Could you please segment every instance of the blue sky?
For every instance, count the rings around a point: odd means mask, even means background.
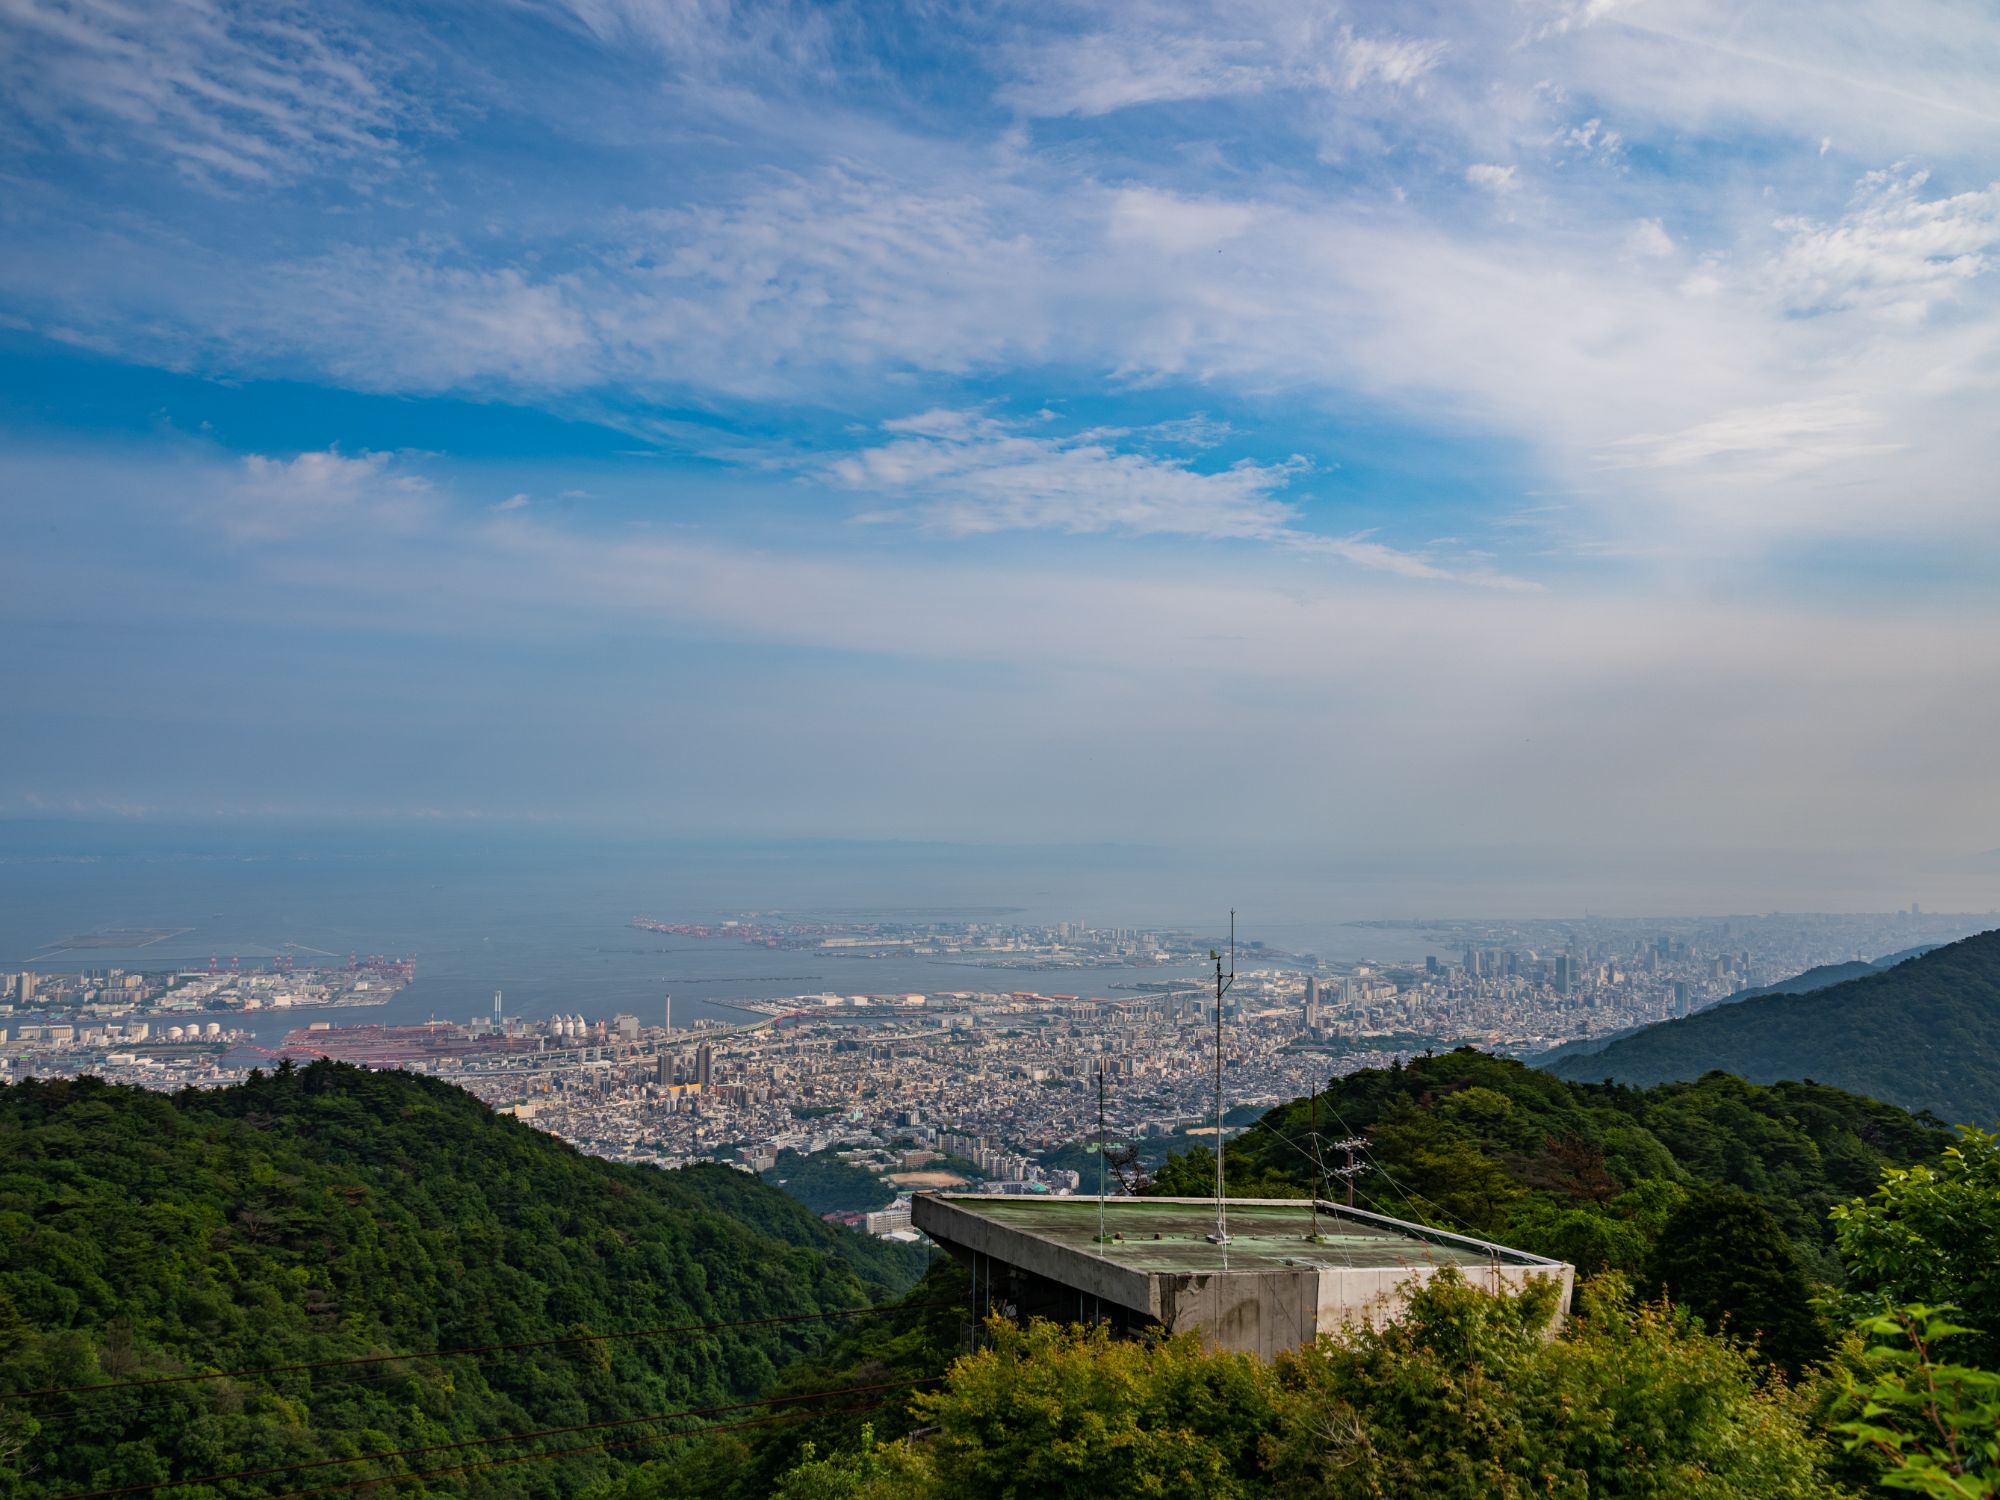
[[[1944,866],[2000,845],[1994,476],[2000,447],[2000,34],[1983,4],[1725,4],[1694,0],[1519,0],[1512,4],[744,5],[597,0],[384,7],[16,0],[0,6],[0,593],[11,726],[0,759],[0,815],[501,820],[676,834],[1179,843],[1220,824],[1247,846],[1461,860],[1532,848],[1539,858],[1892,859],[1897,872]]]

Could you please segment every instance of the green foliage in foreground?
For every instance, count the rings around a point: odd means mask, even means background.
[[[922,1254],[832,1230],[786,1197],[721,1166],[670,1173],[603,1162],[487,1108],[461,1090],[419,1076],[318,1063],[221,1090],[169,1096],[90,1081],[32,1081],[0,1089],[0,1494],[44,1494],[130,1485],[562,1426],[756,1397],[791,1360],[828,1344],[839,1324],[813,1322],[530,1349],[495,1358],[448,1358],[161,1387],[136,1395],[6,1401],[3,1392],[861,1308],[920,1272]],[[568,1496],[630,1463],[614,1453],[487,1471],[477,1482],[482,1496]],[[300,1488],[296,1472],[227,1491],[248,1496]],[[344,1481],[386,1472],[360,1464],[334,1472]],[[197,1486],[176,1493],[207,1500],[219,1492]]]
[[[888,1206],[895,1198],[895,1189],[877,1175],[846,1161],[833,1149],[805,1154],[788,1148],[780,1151],[773,1168],[764,1174],[764,1181],[788,1194],[817,1215],[845,1211],[871,1211]]]
[[[1866,1379],[1850,1378],[1848,1408],[1853,1413],[1835,1426],[1850,1451],[1867,1454],[1881,1463],[1880,1486],[1943,1500],[1991,1500],[2000,1493],[2000,1373],[1951,1362],[1942,1356],[1942,1344],[1962,1345],[1973,1331],[1947,1318],[1952,1309],[1913,1304],[1867,1320],[1861,1327],[1871,1341],[1863,1362]]]
[[[1263,1366],[1248,1355],[1205,1354],[1191,1335],[1133,1344],[1074,1327],[991,1325],[991,1347],[956,1362],[946,1388],[915,1399],[917,1419],[935,1431],[908,1444],[863,1443],[824,1457],[811,1453],[773,1491],[784,1500],[967,1500],[1164,1495],[1358,1500],[1421,1495],[1430,1500],[1584,1500],[1589,1497],[1821,1500],[1844,1493],[1828,1467],[1835,1452],[1813,1430],[1813,1392],[1766,1381],[1737,1346],[1705,1334],[1665,1307],[1635,1304],[1617,1277],[1600,1281],[1560,1337],[1545,1338],[1553,1292],[1494,1298],[1445,1275],[1417,1293],[1403,1319],[1386,1329],[1357,1331]]]
[[[1968,1128],[1935,1164],[1887,1172],[1869,1200],[1836,1207],[1833,1213],[1840,1251],[1850,1268],[1848,1309],[1879,1310],[1883,1303],[1951,1304],[1966,1329],[1960,1344],[1980,1363],[2000,1369],[2000,1137]]]
[[[1312,1137],[1366,1136],[1372,1169],[1357,1182],[1361,1207],[1488,1237],[1570,1261],[1587,1273],[1608,1267],[1644,1279],[1654,1241],[1683,1197],[1702,1186],[1725,1185],[1752,1196],[1776,1220],[1812,1279],[1833,1285],[1842,1278],[1828,1215],[1833,1206],[1873,1190],[1883,1171],[1933,1160],[1951,1136],[1891,1105],[1810,1083],[1752,1084],[1722,1074],[1646,1089],[1571,1083],[1509,1059],[1465,1048],[1334,1079],[1321,1095],[1282,1106],[1226,1146],[1225,1165],[1231,1193],[1272,1196],[1326,1189]],[[1212,1190],[1213,1156],[1201,1150],[1171,1160],[1156,1177],[1152,1191],[1201,1194]],[[1339,1154],[1321,1151],[1327,1167]]]

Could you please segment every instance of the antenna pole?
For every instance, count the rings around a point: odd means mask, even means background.
[[[1107,1143],[1105,1116],[1105,1104],[1106,1082],[1104,1059],[1100,1056],[1098,1061],[1099,1189],[1099,1245],[1106,1243],[1105,1203],[1106,1197],[1106,1163],[1105,1158]]]
[[[1310,1093],[1310,1126],[1309,1137],[1313,1145],[1316,1166],[1320,1168],[1321,1180],[1315,1183],[1312,1196],[1311,1242],[1316,1243],[1321,1239],[1317,1212],[1319,1188],[1324,1184],[1324,1170],[1320,1155],[1320,1147],[1318,1127],[1318,1091],[1313,1089]]]
[[[1225,977],[1220,952],[1210,950],[1215,966],[1214,1116],[1215,1120],[1214,1148],[1216,1169],[1215,1184],[1216,1219],[1214,1232],[1209,1236],[1211,1242],[1224,1247],[1224,1264],[1226,1269],[1226,1247],[1229,1241],[1226,1222],[1223,1151],[1223,1000],[1235,977],[1235,911],[1230,911],[1229,969]]]

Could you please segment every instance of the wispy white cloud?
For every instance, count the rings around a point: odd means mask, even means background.
[[[1750,125],[1792,134],[1812,150],[1827,136],[1852,153],[1960,153],[2000,127],[2000,35],[1979,8],[1940,0],[1912,0],[1889,13],[1869,0],[1826,0],[1807,11],[1781,3],[1735,3],[1725,0],[1556,0],[1530,28],[1549,45],[1524,49],[1543,69],[1556,71],[1603,104],[1626,135],[1667,125],[1715,134]]]
[[[1796,433],[1810,451],[1855,460],[1920,450],[1937,472],[1890,516],[1857,500],[1881,475],[1855,470],[1840,497],[1816,488],[1733,506],[1732,546],[1818,525],[1907,527],[1962,512],[1993,435],[1944,398],[1988,384],[1978,333],[2000,325],[1987,266],[1993,239],[1992,191],[1930,199],[1907,175],[1868,188],[1843,219],[1788,223],[1773,248],[1770,212],[1747,217],[1728,249],[1694,257],[1658,218],[1613,217],[1556,232],[1539,197],[1508,236],[1477,233],[1394,205],[1357,213],[1280,194],[1189,194],[1065,181],[959,156],[961,175],[918,185],[852,165],[762,179],[723,204],[621,215],[601,245],[572,247],[561,263],[482,264],[457,244],[430,239],[265,268],[155,259],[139,278],[123,248],[100,262],[116,289],[86,324],[76,289],[95,270],[87,256],[64,266],[49,295],[78,332],[151,357],[286,374],[301,367],[368,389],[506,391],[545,401],[607,388],[743,400],[838,400],[860,380],[881,391],[1034,368],[1106,375],[1130,391],[1169,382],[1334,407],[1352,398],[1395,407],[1424,422],[1501,434],[1530,445],[1560,481],[1594,486],[1606,461],[1653,477],[1596,505],[1610,544],[1642,525],[1651,545],[1708,550],[1715,495],[1674,478],[1672,433],[1729,434],[1744,412],[1865,412],[1871,433],[1854,449]],[[1275,492],[1238,478],[1239,525]],[[1951,302],[1948,323],[1883,315]],[[44,261],[16,280],[29,285],[58,268]]]
[[[1348,90],[1358,90],[1376,82],[1396,89],[1413,84],[1433,71],[1447,51],[1447,42],[1392,35],[1360,35],[1350,26],[1341,26],[1335,49],[1337,76]]]
[[[1603,162],[1614,162],[1623,154],[1624,146],[1623,138],[1617,131],[1606,128],[1601,119],[1594,117],[1577,124],[1571,124],[1560,128],[1549,137],[1549,144],[1557,149],[1560,157],[1567,159],[1592,159]]]
[[[1179,424],[1162,424],[1139,434],[1097,430],[1062,437],[976,411],[934,410],[883,424],[890,440],[828,461],[822,472],[835,483],[860,494],[903,502],[862,514],[863,521],[909,520],[960,537],[1007,531],[1041,530],[1072,534],[1115,534],[1261,542],[1415,580],[1465,582],[1512,589],[1531,586],[1482,566],[1461,567],[1360,536],[1328,536],[1304,528],[1301,510],[1282,493],[1312,466],[1301,454],[1270,464],[1244,459],[1224,467],[1202,469],[1182,455],[1119,446],[1119,439],[1153,437],[1169,443],[1184,436]]]
[[[1650,259],[1663,259],[1673,256],[1677,250],[1677,246],[1658,218],[1644,218],[1636,223],[1627,237],[1626,244],[1629,251],[1638,256]]]
[[[963,384],[1028,379],[1054,398],[1107,383],[1128,394],[1172,386],[1180,411],[1215,396],[1265,411],[1383,409],[1453,436],[1475,431],[1519,446],[1555,485],[1594,491],[1595,550],[1708,550],[1717,470],[1779,483],[1754,501],[1732,492],[1732,545],[1769,545],[1789,533],[1892,525],[1863,502],[1887,458],[1926,465],[1922,493],[1898,500],[1897,528],[1959,516],[1997,441],[1961,410],[1995,378],[1979,344],[2000,329],[1992,283],[1996,189],[1940,191],[1915,168],[1874,172],[1851,203],[1820,143],[1840,113],[1820,76],[1781,68],[1786,114],[1756,116],[1800,131],[1795,162],[1775,147],[1739,173],[1718,149],[1684,182],[1581,167],[1649,133],[1736,129],[1770,68],[1736,59],[1723,68],[1675,37],[1711,12],[1695,0],[1565,8],[1498,35],[1481,15],[1269,4],[1238,8],[1087,8],[1075,28],[1012,22],[994,51],[1000,96],[1019,109],[1065,116],[1060,147],[1034,135],[834,122],[844,155],[803,140],[775,159],[760,140],[718,154],[700,115],[653,120],[663,140],[701,140],[699,182],[608,193],[563,185],[579,212],[412,229],[405,215],[316,248],[283,236],[247,244],[105,215],[24,217],[0,268],[28,325],[112,353],[227,373],[300,375],[373,390],[500,395],[618,419],[662,443],[689,442],[688,404],[865,402],[856,414],[981,399]],[[1157,149],[1093,145],[1090,122],[1128,99],[1231,98],[1275,141],[1294,109],[1264,97],[1292,87],[1367,102],[1337,119],[1396,163],[1396,182],[1258,157],[1254,146],[1167,134]],[[651,7],[608,0],[566,11],[575,33],[695,65],[707,53],[776,56],[785,8]],[[1994,45],[1941,7],[1918,4],[1879,71],[1907,93],[1956,78]],[[1827,34],[1800,44],[1817,69],[1853,69],[1886,44],[1861,8],[1835,4]],[[1907,133],[1966,155],[1985,127],[1962,113]],[[806,70],[856,44],[845,12],[785,66]],[[1765,50],[1788,34],[1778,10],[1753,6],[1741,30]],[[1505,230],[1464,203],[1466,180],[1507,194]],[[1239,524],[1291,493],[1238,480]],[[1130,62],[1094,96],[1088,60],[1100,45]],[[1839,413],[1846,437],[1782,424],[1798,412]],[[1640,81],[1619,71],[1643,51],[1673,65]],[[732,120],[763,97],[738,79]],[[737,441],[730,462],[770,461]],[[1630,483],[1604,494],[1607,466]]]
[[[1198,198],[1151,188],[1125,187],[1111,193],[1106,227],[1108,240],[1115,245],[1137,245],[1164,251],[1183,253],[1213,250],[1236,240],[1253,229],[1259,216],[1257,205],[1217,198]]]
[[[1014,49],[1017,78],[1001,89],[1002,100],[1032,115],[1094,117],[1141,105],[1297,90],[1354,94],[1371,89],[1398,90],[1417,84],[1436,68],[1448,49],[1444,40],[1386,29],[1365,31],[1319,6],[1253,2],[1209,8],[1133,3],[1102,7],[1082,31],[1069,36],[1041,36]]]
[[[1903,445],[1882,439],[1882,420],[1864,409],[1834,401],[1790,403],[1732,411],[1669,435],[1636,434],[1613,444],[1607,456],[1612,463],[1664,467],[1729,466],[1765,479],[1775,479],[1835,464],[1896,453]]]
[[[329,164],[388,159],[398,151],[396,131],[417,112],[393,80],[397,64],[360,36],[328,24],[324,15],[306,7],[241,5],[228,0],[160,0],[159,4],[127,5],[117,0],[7,0],[0,8],[0,71],[13,107],[35,123],[89,149],[120,156],[162,155],[190,178],[224,185],[277,184]]]
[[[869,497],[905,499],[905,508],[871,511],[864,520],[910,517],[957,535],[1029,529],[1076,533],[1168,534],[1213,539],[1272,540],[1290,536],[1297,512],[1278,495],[1308,464],[1299,456],[1275,465],[1243,461],[1219,470],[1199,470],[1180,458],[1117,449],[1101,434],[1053,437],[978,412],[938,410],[884,424],[890,441],[836,458],[823,471],[838,484]]]
[[[535,9],[575,24],[600,42],[619,48],[636,43],[654,49],[679,67],[713,76],[737,69],[759,70],[775,68],[798,74],[820,74],[831,68],[842,49],[843,31],[854,29],[854,19],[835,8],[799,0],[588,0],[520,0]]]
[[[1961,294],[1967,282],[1991,269],[2000,240],[2000,183],[1947,197],[1924,197],[1928,172],[1899,168],[1868,173],[1846,215],[1829,225],[1801,216],[1781,218],[1776,227],[1790,237],[1772,267],[1779,297],[1790,312],[1815,313],[1856,307],[1893,320],[1915,322],[1937,305]]]
[[[1466,168],[1465,177],[1470,184],[1496,194],[1512,193],[1519,190],[1520,183],[1516,166],[1487,163],[1474,163]]]
[[[392,454],[366,453],[350,457],[333,450],[300,453],[288,459],[252,454],[192,501],[193,514],[238,543],[270,543],[342,532],[403,535],[425,528],[435,517],[435,501],[429,482],[421,475],[395,465]]]

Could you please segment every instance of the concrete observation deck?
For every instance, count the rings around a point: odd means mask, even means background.
[[[1574,1280],[1574,1267],[1491,1243],[1336,1204],[1307,1200],[1228,1200],[1228,1244],[1216,1245],[1214,1199],[1055,1197],[920,1193],[913,1200],[912,1223],[972,1268],[976,1311],[995,1307],[1019,1316],[1110,1322],[1121,1328],[1197,1329],[1210,1347],[1253,1352],[1267,1359],[1340,1327],[1392,1318],[1415,1286],[1449,1266],[1471,1284],[1493,1291],[1517,1291],[1538,1278],[1558,1282],[1565,1306]]]

